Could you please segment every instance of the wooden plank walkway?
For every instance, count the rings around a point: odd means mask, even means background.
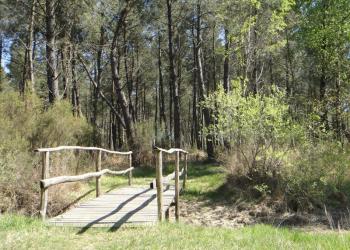
[[[81,227],[87,229],[91,227],[103,227],[118,228],[123,225],[142,225],[153,224],[158,221],[157,208],[157,190],[144,187],[130,187],[118,188],[90,201],[85,202],[70,210],[58,216],[48,220],[49,225]],[[173,185],[168,185],[163,192],[163,214],[169,208],[175,197],[175,189]]]

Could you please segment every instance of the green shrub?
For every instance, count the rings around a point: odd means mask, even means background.
[[[48,147],[61,145],[88,144],[91,137],[91,130],[84,118],[77,118],[72,115],[71,108],[69,103],[62,101],[45,111],[40,99],[33,95],[27,95],[25,99],[13,91],[0,92],[0,95],[0,172],[0,211],[21,210],[26,213],[35,213],[37,210],[39,189],[38,182],[40,175],[40,157],[32,151],[38,147]]]
[[[231,175],[247,177],[250,181],[251,188],[262,194],[274,194],[282,192],[285,199],[293,209],[313,209],[317,206],[321,208],[323,203],[337,205],[346,204],[347,200],[346,193],[346,188],[350,175],[350,149],[348,145],[337,141],[332,131],[325,129],[319,115],[315,112],[297,121],[290,114],[290,108],[283,93],[273,86],[261,93],[244,95],[244,88],[238,81],[234,81],[232,92],[225,94],[221,86],[218,91],[208,97],[203,104],[212,110],[216,122],[204,133],[211,133],[222,146],[225,160]]]
[[[234,88],[230,93],[226,94],[222,87],[208,98],[203,104],[215,112],[215,117],[216,123],[205,132],[213,134],[213,137],[218,139],[223,142],[228,142],[231,148],[230,153],[238,158],[237,164],[240,164],[239,168],[244,169],[244,173],[251,177],[271,175],[275,175],[279,172],[285,158],[288,150],[295,141],[296,138],[302,138],[302,133],[298,124],[293,123],[288,114],[288,106],[284,101],[285,97],[283,93],[276,88],[272,87],[269,95],[259,93],[255,95],[251,94],[247,96],[243,95],[244,91],[241,85],[238,81],[233,81]]]

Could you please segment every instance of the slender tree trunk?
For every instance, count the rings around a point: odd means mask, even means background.
[[[72,71],[72,100],[73,112],[74,116],[80,117],[81,116],[80,97],[79,91],[79,87],[76,74],[76,52],[74,47],[73,49],[73,53],[71,69]]]
[[[173,36],[172,9],[172,4],[171,0],[167,0],[167,8],[168,30],[168,43],[169,55],[168,53],[169,58],[170,84],[172,87],[174,107],[174,133],[175,147],[181,148],[181,136],[180,109],[180,100],[178,87],[176,74],[175,71],[173,48]]]
[[[165,130],[167,131],[167,125],[165,111],[164,91],[163,82],[162,64],[161,45],[161,38],[160,31],[158,31],[158,67],[159,87],[159,114],[159,122],[161,126],[163,122],[165,126]]]
[[[217,90],[216,75],[216,65],[215,44],[216,40],[215,31],[215,25],[213,26],[212,35],[212,75],[213,87],[213,91],[215,91]]]
[[[129,111],[130,113],[133,117],[133,121],[135,121],[133,104],[132,101],[133,82],[132,81],[132,72],[130,75],[128,64],[128,54],[129,48],[128,50],[128,45],[126,37],[126,25],[124,22],[123,29],[123,45],[124,51],[123,49],[124,57],[124,63],[125,75],[126,83],[128,91],[128,97]]]
[[[342,135],[341,116],[341,102],[340,98],[341,88],[341,77],[339,72],[336,80],[335,93],[335,127],[338,140],[341,140]],[[338,67],[339,69],[339,64]]]
[[[63,75],[62,73],[63,89],[63,99],[67,99],[68,97],[68,89],[70,85],[71,73],[70,74],[71,64],[70,66],[71,58],[71,51],[69,43],[65,42],[64,42],[61,49],[61,59],[62,69]]]
[[[225,29],[225,48],[224,65],[223,82],[224,91],[227,93],[229,92],[229,85],[230,87],[229,80],[229,33],[228,29]]]
[[[46,0],[46,35],[45,33],[46,39],[46,53],[47,75],[47,83],[49,91],[49,101],[52,105],[59,97],[58,79],[57,74],[56,54],[55,29],[56,22],[55,21],[55,6],[56,2],[53,0]]]
[[[293,88],[294,84],[294,76],[293,65],[292,54],[290,46],[288,30],[285,31],[286,41],[286,59],[285,57],[286,63],[286,90],[287,96],[291,96],[293,92],[292,86]]]
[[[94,145],[100,145],[101,143],[100,135],[98,129],[97,125],[98,109],[99,95],[101,83],[102,73],[103,69],[102,68],[102,59],[103,47],[105,43],[105,30],[101,25],[100,29],[100,33],[99,46],[97,51],[96,66],[96,83],[97,85],[95,89],[94,87],[93,108],[92,123],[93,127]],[[115,120],[114,116],[110,119],[114,122],[111,125],[111,131],[114,132],[113,130],[113,126],[115,122]],[[114,138],[112,139],[113,145],[117,145],[115,143],[113,132],[111,138]]]
[[[140,78],[140,74],[139,67],[140,69],[139,58],[139,47],[140,46],[136,45],[136,69],[135,92],[135,105],[134,109],[135,115],[135,121],[138,121],[139,117],[139,92]]]
[[[156,81],[156,87],[155,104],[154,121],[154,130],[155,138],[158,138],[158,114],[159,98],[159,82],[157,83]]]
[[[110,54],[110,62],[113,82],[115,89],[117,97],[117,101],[121,110],[124,119],[126,134],[128,142],[129,149],[134,149],[135,145],[134,136],[134,130],[131,116],[129,110],[129,106],[124,92],[121,85],[120,81],[118,65],[116,58],[115,51],[117,47],[117,39],[120,34],[120,30],[125,21],[125,20],[130,9],[130,2],[128,1],[119,16],[119,19],[115,29]]]
[[[25,53],[25,58],[23,70],[23,74],[22,85],[20,89],[20,90],[23,95],[26,90],[28,90],[34,93],[34,85],[35,87],[34,76],[33,55],[33,51],[34,29],[35,19],[36,5],[36,1],[38,0],[32,0],[32,3],[30,13],[28,29],[26,44]]]
[[[197,50],[196,48],[197,56],[198,80],[200,93],[200,101],[204,101],[206,97],[206,88],[203,75],[203,69],[202,65],[201,52],[202,40],[200,31],[201,25],[201,12],[200,5],[198,2],[197,7],[197,25],[196,29],[197,33]],[[214,150],[213,139],[212,137],[209,133],[206,137],[206,147],[209,160],[210,159],[214,158]],[[207,128],[210,126],[211,122],[210,112],[208,108],[204,107],[202,110],[203,113],[204,123]]]
[[[195,24],[193,22],[192,29],[192,34],[193,40],[192,38],[193,48],[193,71],[192,96],[193,94],[192,101],[192,126],[191,130],[192,138],[192,144],[196,143],[197,149],[201,149],[201,141],[199,135],[199,129],[200,131],[199,125],[197,111],[198,107],[197,106],[197,92],[198,94],[197,85],[198,70],[197,67],[197,47],[195,39],[194,28]]]

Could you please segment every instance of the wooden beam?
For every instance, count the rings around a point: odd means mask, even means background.
[[[83,150],[96,151],[100,151],[112,154],[125,155],[131,155],[132,153],[132,151],[122,152],[117,151],[113,151],[101,148],[96,147],[92,147],[74,146],[58,146],[60,147],[48,148],[40,148],[35,150],[35,152],[52,152],[64,150]]]
[[[179,172],[180,152],[178,152],[180,151],[176,152],[175,167],[175,215],[176,221],[179,221],[179,191],[180,193],[179,184]]]
[[[163,221],[163,196],[162,173],[163,164],[162,161],[162,151],[158,151],[157,153],[156,162],[156,177],[157,195],[157,201],[158,215],[158,219],[159,221]]]
[[[188,154],[188,152],[182,149],[176,148],[171,148],[168,150],[154,146],[154,150],[162,151],[162,152],[170,154],[177,152],[182,152],[180,153]]]
[[[96,171],[97,173],[101,171],[101,164],[102,152],[100,151],[98,151],[96,155]],[[97,176],[96,179],[96,197],[99,197],[100,196],[101,186],[101,176]]]
[[[128,179],[128,183],[130,187],[132,184],[132,171],[129,171]],[[132,168],[132,156],[130,153],[129,158],[129,168]]]
[[[47,210],[48,196],[48,192],[47,188],[41,186],[41,191],[40,210],[40,214],[42,219],[44,220],[46,217]],[[48,152],[46,152],[42,154],[42,176],[41,174],[42,179],[48,178],[49,176],[49,170],[50,164],[49,159],[50,153]]]
[[[40,184],[42,188],[47,188],[58,184],[72,182],[80,181],[89,179],[107,174],[115,175],[119,175],[127,173],[135,168],[132,167],[125,170],[119,171],[114,171],[107,169],[102,170],[99,172],[93,172],[75,176],[62,176],[45,179],[40,181]]]
[[[170,174],[162,178],[162,181],[163,185],[167,185],[169,184],[171,180],[175,179],[175,171]],[[150,188],[152,189],[156,188],[157,184],[156,183],[156,179],[153,179],[151,183],[150,184]],[[179,177],[183,177],[185,173],[185,171],[183,167],[180,173],[179,171]]]
[[[186,186],[187,179],[188,165],[188,157],[187,159],[188,155],[186,153],[184,157],[185,159],[184,158],[185,163],[184,168],[183,185],[183,190],[185,190]]]

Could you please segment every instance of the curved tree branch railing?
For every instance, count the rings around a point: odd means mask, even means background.
[[[175,179],[175,217],[178,222],[179,218],[179,199],[180,189],[179,180],[180,176],[183,177],[183,184],[182,189],[185,189],[186,185],[187,177],[187,158],[188,152],[182,149],[172,148],[168,150],[164,149],[154,146],[153,149],[156,154],[157,154],[156,159],[156,180],[151,183],[151,188],[154,188],[155,185],[157,189],[157,198],[158,216],[158,220],[161,221],[164,219],[163,206],[163,184],[169,184],[170,180]],[[175,163],[175,171],[164,178],[162,173],[163,167],[163,153],[172,154],[176,154]],[[184,154],[185,158],[185,164],[180,173],[179,169],[180,161],[180,153]]]
[[[120,175],[124,174],[129,173],[128,178],[128,184],[131,185],[132,177],[132,170],[134,169],[132,166],[132,151],[125,152],[113,151],[101,148],[95,147],[68,146],[61,146],[53,148],[39,148],[34,151],[42,153],[42,174],[40,182],[41,193],[40,212],[42,219],[45,219],[47,210],[48,196],[48,188],[52,186],[64,183],[74,182],[96,178],[96,197],[100,196],[101,185],[100,181],[100,177],[106,174],[115,175]],[[61,176],[49,178],[50,160],[50,152],[62,151],[63,150],[74,150],[95,151],[97,152],[96,157],[96,172],[92,172],[74,176]],[[102,152],[111,154],[124,155],[128,156],[129,160],[129,168],[125,170],[119,171],[114,171],[107,169],[101,170],[101,164]]]

